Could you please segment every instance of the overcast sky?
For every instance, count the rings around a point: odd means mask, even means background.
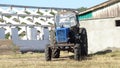
[[[66,8],[74,8],[87,7],[88,8],[94,6],[103,2],[108,1],[106,0],[0,0],[0,4],[8,4],[19,5],[32,6],[45,7],[53,7]]]

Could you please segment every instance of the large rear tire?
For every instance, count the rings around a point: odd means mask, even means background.
[[[46,61],[51,61],[51,60],[52,56],[51,58],[52,54],[52,49],[51,48],[47,46],[45,50],[45,57]]]
[[[87,32],[85,28],[80,28],[80,33],[82,42],[81,43],[82,47],[81,45],[81,55],[83,56],[87,56],[88,54],[88,47],[87,36]]]

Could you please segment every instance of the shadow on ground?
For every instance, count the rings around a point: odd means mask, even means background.
[[[88,57],[91,57],[95,55],[104,55],[108,53],[111,53],[113,51],[110,49],[106,49],[108,50],[101,51],[95,52],[97,53],[89,54]]]
[[[103,55],[109,53],[113,52],[111,51],[113,50],[105,50],[103,51],[99,51],[93,54],[94,55]]]
[[[100,51],[97,52],[93,54],[89,54],[88,56],[81,56],[81,57],[80,61],[89,60],[93,59],[90,57],[93,57],[95,55],[104,55],[108,53],[111,53],[113,51],[109,49],[108,50]],[[59,59],[54,59],[54,61],[62,61],[68,59],[66,58],[74,60],[74,55],[69,55],[71,56],[66,56],[58,58]]]

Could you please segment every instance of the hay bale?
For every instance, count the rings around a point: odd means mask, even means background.
[[[12,41],[13,40],[0,40],[0,54],[14,54],[19,53],[19,47],[16,46]]]

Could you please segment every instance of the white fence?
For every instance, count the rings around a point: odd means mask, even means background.
[[[50,30],[49,26],[54,24],[55,20],[55,14],[59,12],[62,12],[73,11],[77,9],[63,8],[46,7],[40,7],[28,6],[12,5],[0,4],[0,39],[12,39],[14,44],[15,44],[20,47],[20,50],[23,51],[27,51],[31,50],[33,51],[37,50],[38,51],[42,51],[44,50],[46,45],[49,44],[49,28]]]
[[[47,28],[43,28],[43,33],[41,37],[41,39],[37,39],[37,29],[34,27],[34,28],[30,28],[30,30],[29,33],[26,33],[27,35],[26,36],[28,37],[28,36],[27,36],[28,34],[31,34],[29,35],[30,36],[29,39],[24,40],[20,39],[19,35],[18,35],[18,28],[11,28],[11,32],[10,33],[11,33],[11,38],[13,42],[17,46],[19,46],[21,51],[27,52],[26,51],[44,51],[44,50],[47,44],[49,44],[49,30]],[[0,39],[5,39],[5,29],[4,28],[0,28]]]

